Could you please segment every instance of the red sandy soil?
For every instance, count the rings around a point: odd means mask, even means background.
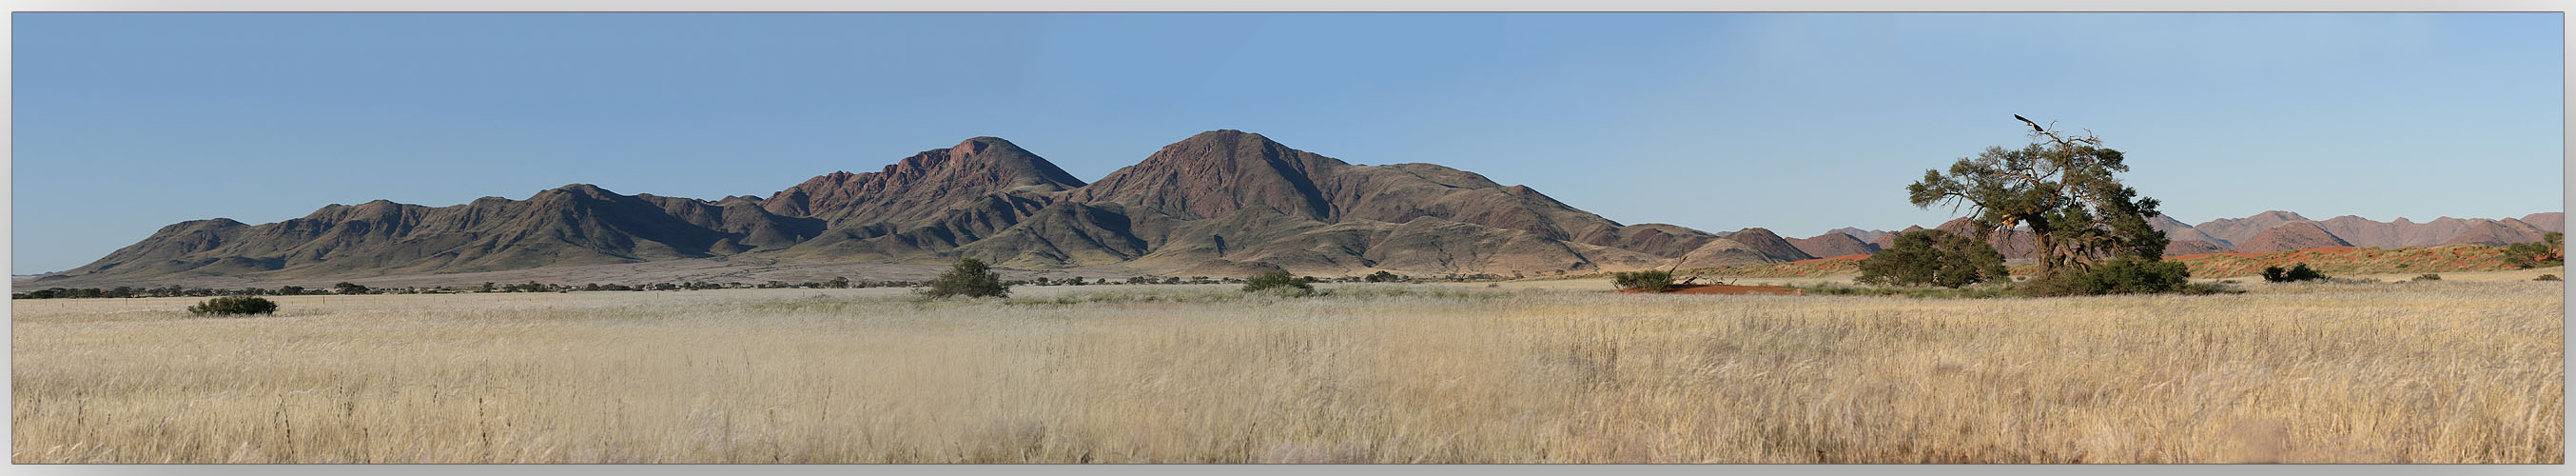
[[[1720,295],[1770,294],[1783,295],[1797,295],[1803,292],[1795,288],[1783,286],[1749,286],[1714,284],[1708,285],[1681,284],[1673,286],[1662,293],[1669,294]],[[1644,291],[1625,290],[1613,292],[1624,294],[1640,294]]]

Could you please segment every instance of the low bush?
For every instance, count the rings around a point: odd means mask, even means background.
[[[247,315],[258,315],[273,314],[278,306],[272,301],[257,297],[241,296],[226,296],[213,298],[192,306],[187,309],[192,315],[206,316]]]
[[[2323,279],[2326,277],[2303,263],[2299,263],[2292,268],[2285,270],[2279,267],[2266,267],[2262,272],[2263,279],[2268,282],[2289,282],[2310,281]]]
[[[1614,285],[1617,289],[1624,290],[1651,292],[1662,292],[1670,289],[1674,283],[1674,277],[1670,272],[1662,270],[1646,270],[1633,272],[1621,272],[1613,274]]]
[[[2552,274],[2541,274],[2533,280],[2538,281],[2563,281],[2562,277]]]
[[[2411,281],[2437,281],[2443,279],[2439,274],[2426,273],[2428,274],[2423,274],[2411,279]]]
[[[1264,273],[1248,280],[1241,290],[1245,292],[1271,292],[1292,295],[1304,295],[1312,292],[1313,286],[1303,279],[1283,270]]]
[[[998,273],[990,271],[990,266],[977,259],[971,258],[963,258],[948,271],[930,283],[928,289],[922,291],[922,295],[931,298],[943,298],[953,296],[962,296],[971,298],[988,297],[1008,297],[1008,286],[1000,280]]]

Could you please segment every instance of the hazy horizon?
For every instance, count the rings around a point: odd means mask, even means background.
[[[1903,197],[1904,184],[1987,147],[2028,143],[2013,113],[2094,132],[2129,156],[2128,182],[2186,224],[2280,209],[2315,218],[2508,218],[2563,209],[2563,17],[2554,14],[112,14],[17,13],[14,20],[13,275],[76,268],[178,221],[224,217],[257,224],[299,217],[327,204],[390,200],[438,207],[586,182],[614,191],[707,199],[768,194],[831,171],[871,172],[911,154],[977,136],[1004,137],[1090,182],[1198,131],[1236,128],[1353,164],[1434,163],[1525,186],[1620,223],[1669,223],[1715,232],[1758,226],[1795,238],[1843,227],[1893,230],[1951,219],[1949,208],[1915,209]]]

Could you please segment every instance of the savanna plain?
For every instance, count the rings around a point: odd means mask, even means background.
[[[1725,463],[2146,462],[2563,463],[2563,283],[2454,277],[2445,281],[2242,285],[2244,295],[1966,299],[1883,296],[1702,296],[1609,294],[1600,280],[1457,284],[1325,284],[1317,297],[1285,297],[1190,285],[1016,287],[1010,299],[917,301],[900,288],[281,297],[274,317],[191,318],[188,298],[19,300],[12,303],[12,460],[19,463],[1346,462],[1721,462]]]

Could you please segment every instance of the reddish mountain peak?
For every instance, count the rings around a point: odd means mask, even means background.
[[[2520,220],[2529,223],[2545,231],[2554,232],[2564,232],[2565,217],[2563,212],[2545,212],[2526,215]]]
[[[1316,154],[1294,149],[1257,134],[1233,130],[1219,130],[1200,133],[1164,147],[1137,164],[1117,170],[1096,183],[1075,192],[1073,201],[1108,201],[1128,204],[1186,219],[1213,218],[1248,209],[1269,211],[1319,220],[1331,221],[1334,212],[1319,185],[1348,163]]]
[[[2174,228],[2187,228],[2191,226],[2166,214],[2159,213],[2147,219],[2150,226],[2161,231],[2167,231]]]
[[[1285,174],[1313,174],[1321,168],[1349,165],[1342,161],[1292,148],[1259,134],[1228,129],[1200,133],[1166,146],[1140,163],[1139,167],[1158,164],[1169,165],[1213,165],[1224,164],[1245,165],[1260,163],[1287,166],[1277,172]]]
[[[2267,253],[2312,248],[2339,246],[2351,246],[2350,243],[2336,236],[2313,221],[2297,221],[2287,223],[2267,229],[2253,236],[2235,243],[2232,250],[2243,253]]]
[[[539,192],[536,197],[559,194],[564,195],[570,195],[593,198],[602,198],[620,196],[617,194],[592,184],[580,183],[575,183]]]
[[[2264,217],[2286,221],[2309,221],[2309,219],[2294,212],[2283,211],[2279,210],[2269,210],[2256,214],[2255,217]]]
[[[902,221],[941,213],[956,201],[988,194],[1021,191],[1048,193],[1075,188],[1085,184],[1051,163],[1001,138],[975,137],[948,148],[925,150],[886,166],[877,172],[855,173],[840,171],[818,176],[777,193],[761,203],[766,210],[779,215],[822,218],[836,223],[853,215],[881,221]]]
[[[1742,229],[1729,234],[1720,239],[1736,242],[1751,248],[1772,259],[1779,261],[1795,261],[1816,258],[1805,252],[1789,241],[1764,228],[1755,227]]]
[[[2460,233],[2443,242],[2445,244],[2475,244],[2497,246],[2518,243],[2542,241],[2548,231],[2516,218],[2506,218],[2499,220],[2479,220]]]
[[[1801,251],[1811,256],[1820,257],[1829,257],[1875,253],[1878,248],[1846,233],[1835,231],[1829,231],[1815,237],[1787,240]]]

